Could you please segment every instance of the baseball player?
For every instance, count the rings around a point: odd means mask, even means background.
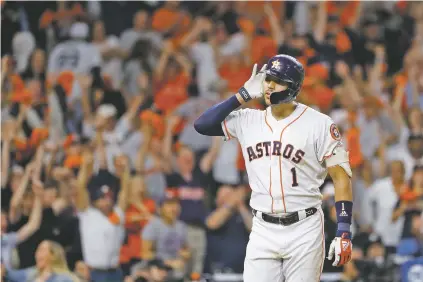
[[[340,133],[331,118],[315,110],[295,101],[301,89],[304,77],[304,68],[295,58],[285,55],[276,55],[257,74],[257,65],[254,66],[251,78],[240,89],[237,94],[205,111],[195,122],[195,129],[201,134],[215,136],[224,136],[226,141],[236,137],[241,145],[252,193],[250,203],[254,216],[252,230],[247,248],[244,266],[244,281],[265,282],[276,281],[299,282],[320,281],[325,256],[323,211],[321,210],[322,196],[319,189],[328,172],[334,181],[338,229],[329,249],[328,259],[333,260],[333,266],[342,266],[350,260],[352,247],[350,230],[352,211],[351,171],[348,154],[342,145]],[[264,110],[247,109],[235,110],[248,101],[263,97],[268,107]]]

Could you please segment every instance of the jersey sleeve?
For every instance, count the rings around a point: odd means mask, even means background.
[[[316,154],[318,159],[320,163],[323,163],[327,158],[331,157],[335,149],[340,146],[344,146],[342,142],[342,137],[339,130],[337,126],[333,121],[333,120],[328,117],[320,126],[316,127],[320,129],[317,134],[316,149]]]
[[[243,110],[239,110],[231,112],[225,119],[221,124],[223,132],[224,132],[224,141],[228,141],[234,138],[240,139],[242,133],[241,128],[241,127],[246,126],[246,123],[248,119],[248,117],[251,113],[249,109],[241,109]]]

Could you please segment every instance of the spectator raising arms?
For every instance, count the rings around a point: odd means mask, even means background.
[[[59,244],[55,242],[46,240],[39,245],[36,252],[36,266],[27,269],[19,270],[9,270],[7,274],[9,277],[10,281],[23,281],[27,282],[32,281],[67,282],[77,282],[80,280],[69,271],[63,247]]]
[[[191,255],[188,246],[188,238],[186,225],[178,219],[181,207],[178,199],[170,191],[163,200],[160,209],[160,217],[153,218],[145,227],[142,233],[143,240],[142,247],[142,258],[146,260],[150,260],[156,257],[164,261],[165,264],[173,269],[173,276],[177,279],[183,279],[187,266],[188,261]]]
[[[8,222],[7,213],[2,209],[1,226],[1,237],[2,249],[1,251],[2,263],[7,269],[11,269],[12,252],[15,247],[19,244],[24,241],[31,236],[34,232],[39,229],[42,218],[42,199],[44,191],[43,190],[43,184],[39,181],[34,179],[34,184],[32,185],[32,189],[35,196],[31,214],[28,222],[16,232],[12,232],[6,233],[7,229]]]
[[[217,193],[216,203],[217,207],[206,219],[206,225],[209,230],[207,252],[207,260],[210,273],[222,271],[230,271],[234,273],[243,273],[243,262],[237,258],[245,256],[245,244],[247,244],[249,235],[252,225],[252,214],[250,209],[246,207],[245,202],[246,192],[245,187],[241,187],[233,189],[229,186],[221,186]]]
[[[80,222],[81,241],[84,258],[91,270],[91,277],[92,281],[121,281],[123,277],[119,264],[119,256],[124,237],[124,224],[125,220],[124,211],[126,209],[128,201],[129,179],[129,165],[127,161],[125,164],[125,171],[122,180],[121,190],[118,194],[118,202],[115,206],[113,199],[113,190],[107,185],[87,187],[88,179],[92,172],[93,166],[93,157],[91,152],[85,152],[83,159],[83,163],[78,178],[78,188],[76,205],[79,211],[78,215]]]
[[[423,157],[423,3],[416,1],[264,1],[14,1],[0,1],[2,28],[1,89],[1,144],[2,275],[5,281],[26,281],[99,281],[156,282],[176,279],[201,280],[212,274],[216,280],[232,280],[242,270],[252,214],[244,198],[249,190],[242,149],[237,139],[227,141],[198,134],[193,124],[202,112],[234,94],[248,77],[254,63],[260,68],[276,53],[294,56],[305,68],[302,93],[295,101],[330,115],[342,133],[353,172],[351,178],[354,200],[352,262],[342,270],[325,263],[324,271],[335,272],[334,279],[345,281],[397,281],[403,261],[421,255],[420,182]],[[327,180],[320,188],[325,209],[325,234],[329,239],[336,230],[333,207],[333,183]],[[241,106],[245,108],[264,109],[263,99],[258,99]],[[383,253],[384,267],[377,266]],[[407,261],[403,280],[409,275]],[[74,270],[78,278],[71,275],[68,269]]]

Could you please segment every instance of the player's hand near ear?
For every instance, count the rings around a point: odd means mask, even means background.
[[[261,68],[260,72],[257,73],[257,64],[255,64],[253,68],[252,74],[250,78],[244,85],[238,92],[237,96],[239,95],[238,99],[241,103],[246,102],[253,99],[261,98],[263,94],[264,88],[263,89],[263,84],[266,74],[265,76],[264,70],[265,72],[267,66],[266,64]]]
[[[264,89],[263,84],[265,77],[266,64],[262,67],[261,71],[257,74],[257,64],[255,64],[250,79],[241,87],[237,93],[224,101],[211,107],[202,114],[194,123],[194,127],[197,132],[203,135],[210,136],[225,136],[222,128],[222,124],[229,114],[238,108],[243,104],[253,99],[262,97]]]

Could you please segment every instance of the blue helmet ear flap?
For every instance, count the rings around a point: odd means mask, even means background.
[[[288,103],[296,99],[297,95],[294,94],[290,88],[280,92],[273,92],[270,96],[270,100],[271,104],[275,104]]]

